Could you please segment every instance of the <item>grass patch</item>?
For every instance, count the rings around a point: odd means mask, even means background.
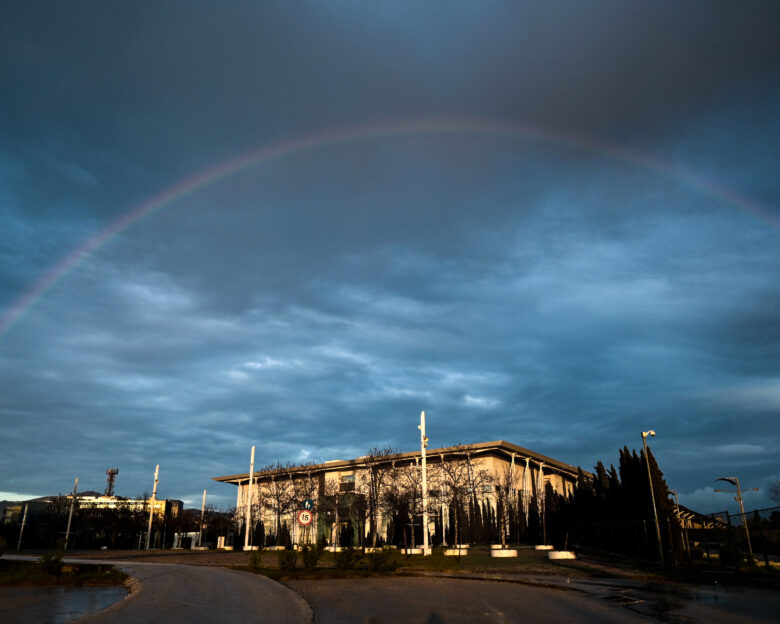
[[[109,565],[89,564],[63,564],[59,567],[52,566],[48,563],[4,560],[0,560],[0,586],[48,586],[52,585],[75,586],[111,586],[123,584],[128,577],[125,573]]]

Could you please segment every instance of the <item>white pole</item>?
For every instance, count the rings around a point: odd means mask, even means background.
[[[28,504],[25,504],[24,512],[20,530],[17,546],[17,553],[20,549],[22,538],[23,532],[26,522],[28,508]]]
[[[255,447],[253,445],[251,449],[250,468],[250,476],[248,484],[248,496],[244,498],[247,500],[246,509],[246,518],[245,537],[244,550],[248,550],[250,544],[251,510],[253,489],[254,473]]]
[[[205,488],[203,492],[202,507],[200,523],[200,527],[198,545],[200,548],[202,545],[202,536],[204,519],[205,513],[206,492]]]
[[[68,521],[66,531],[64,550],[67,550],[71,525],[72,518],[74,507],[77,492],[78,480],[76,476],[75,481],[69,513]]]
[[[153,489],[152,497],[150,503],[150,512],[148,525],[148,529],[146,539],[145,549],[149,551],[150,545],[150,541],[154,511],[155,505],[159,471],[159,463],[155,469]]]
[[[419,428],[421,433],[421,462],[422,484],[423,527],[423,541],[424,555],[429,555],[428,528],[428,493],[427,480],[426,457],[426,450],[428,442],[428,438],[425,431],[425,412],[421,411]]]

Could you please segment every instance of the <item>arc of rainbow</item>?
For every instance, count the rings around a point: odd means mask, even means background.
[[[561,133],[519,123],[467,118],[439,119],[392,122],[336,128],[268,145],[206,170],[182,181],[127,212],[72,252],[17,300],[0,319],[0,339],[40,298],[86,258],[97,251],[121,233],[147,217],[197,192],[226,178],[258,166],[308,151],[361,141],[416,135],[493,136],[498,138],[531,139],[554,143],[611,157],[664,175],[780,227],[780,219],[765,207],[704,176],[668,163],[650,155],[586,137]]]

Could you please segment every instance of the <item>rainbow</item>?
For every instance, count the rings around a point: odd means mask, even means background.
[[[268,145],[201,172],[180,182],[125,213],[100,232],[90,238],[68,255],[21,296],[0,318],[0,339],[45,294],[86,258],[106,245],[116,236],[163,209],[229,177],[258,166],[305,152],[344,144],[397,137],[431,135],[493,137],[542,141],[595,153],[656,172],[780,227],[780,219],[765,207],[708,178],[673,165],[647,154],[589,138],[556,132],[519,123],[467,118],[386,122],[335,128]]]

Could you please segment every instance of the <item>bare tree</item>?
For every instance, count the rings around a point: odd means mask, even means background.
[[[311,500],[315,505],[315,509],[310,511],[315,511],[319,512],[319,508],[320,502],[317,495],[318,491],[318,480],[313,477],[311,470],[307,470],[304,474],[297,475],[293,482],[294,502],[299,504],[305,500]],[[311,541],[310,537],[311,533],[311,524],[303,529],[304,535],[310,539],[305,541]]]
[[[771,500],[780,506],[780,479],[778,479],[770,486],[769,491]]]
[[[263,484],[262,491],[265,507],[271,510],[274,515],[276,543],[280,545],[282,522],[282,517],[290,511],[295,498],[295,491],[291,471],[292,465],[278,463],[262,469],[261,472],[271,472],[270,479]]]
[[[364,496],[366,504],[365,509],[369,525],[369,532],[372,547],[376,547],[378,534],[377,528],[378,520],[378,514],[380,510],[383,491],[393,472],[392,459],[398,455],[398,450],[391,447],[380,448],[374,446],[364,457],[365,471],[361,472],[357,488],[359,493]]]

